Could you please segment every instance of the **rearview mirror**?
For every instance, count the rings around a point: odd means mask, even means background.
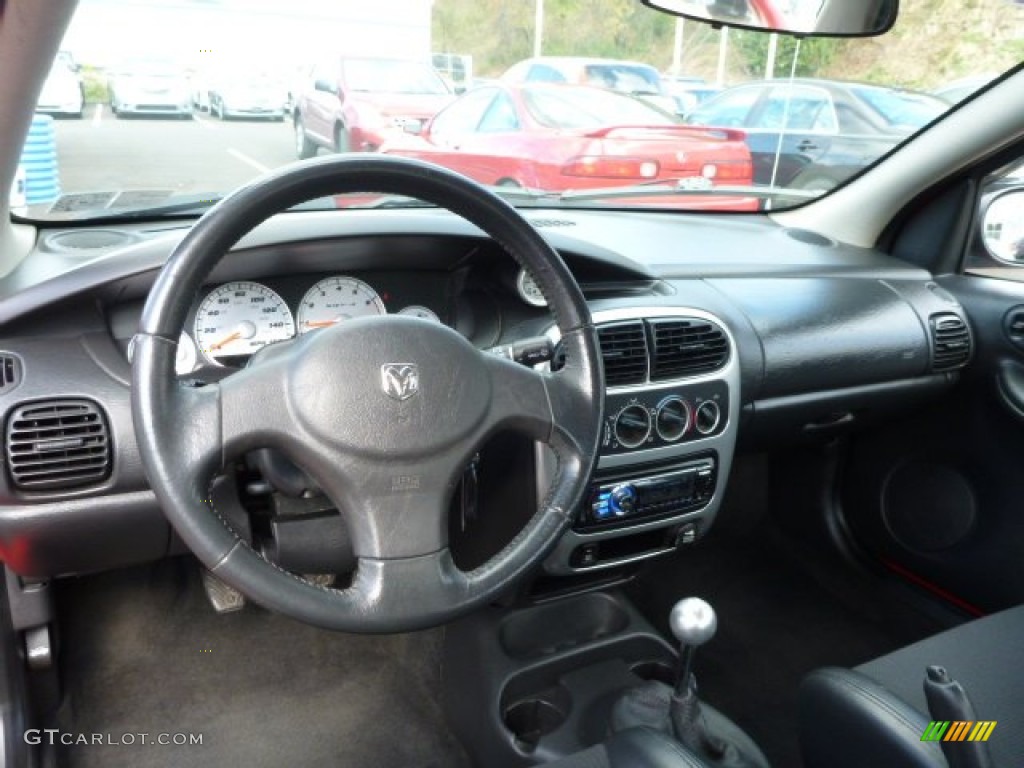
[[[898,0],[784,0],[640,0],[643,4],[659,11],[716,25],[808,36],[827,37],[868,37],[882,34],[891,28],[897,17]]]

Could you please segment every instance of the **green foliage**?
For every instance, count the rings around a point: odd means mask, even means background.
[[[796,75],[867,81],[927,89],[969,74],[1001,71],[1024,58],[1024,46],[1019,33],[1024,20],[1024,9],[1006,0],[900,0],[900,18],[891,32],[879,38],[862,40],[808,39],[801,41]],[[664,71],[672,61],[675,18],[646,8],[637,0],[545,0],[545,21],[542,52],[547,55],[587,55],[644,61]],[[498,76],[512,64],[533,54],[535,0],[434,0],[434,50],[472,54],[477,75]],[[768,34],[731,30],[724,73],[725,86],[764,76],[768,53]],[[717,79],[720,34],[706,24],[685,22],[683,73]],[[797,43],[793,37],[779,36],[774,72],[777,77],[789,76]]]
[[[842,43],[838,40],[825,38],[807,39],[797,39],[788,35],[778,35],[774,69],[774,77],[788,77],[793,69],[794,56],[797,56],[795,74],[799,77],[809,77],[818,76],[832,64]],[[742,68],[751,79],[763,77],[767,67],[770,45],[770,36],[763,33],[739,30],[730,34],[730,43],[735,46],[740,55]]]
[[[105,103],[109,101],[108,90],[106,80],[103,74],[95,68],[84,65],[80,73],[83,84],[85,99],[86,103]]]

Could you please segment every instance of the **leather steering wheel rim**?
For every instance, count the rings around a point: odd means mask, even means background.
[[[603,376],[596,333],[582,292],[559,255],[513,207],[467,178],[427,163],[385,156],[347,155],[311,160],[268,174],[224,199],[193,226],[163,267],[149,295],[134,344],[131,411],[145,472],[165,514],[185,544],[211,572],[258,604],[313,625],[356,633],[406,631],[440,624],[500,595],[544,558],[572,522],[596,460],[603,415]],[[350,191],[408,195],[445,208],[480,228],[532,274],[549,303],[567,357],[557,373],[536,371],[476,348],[451,328],[398,316],[357,319],[263,348],[246,368],[216,383],[196,388],[179,384],[173,370],[177,341],[194,299],[220,258],[243,236],[270,216],[311,199]],[[358,563],[351,585],[343,590],[319,586],[276,566],[239,537],[208,499],[211,480],[228,461],[260,446],[281,450],[313,477],[344,515]],[[457,569],[447,547],[446,504],[468,459],[495,431],[513,429],[551,447],[558,464],[548,495],[523,529],[500,553],[469,573]],[[338,377],[344,386],[323,386]]]

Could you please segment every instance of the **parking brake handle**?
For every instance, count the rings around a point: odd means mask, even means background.
[[[964,723],[963,729],[979,727],[974,708],[963,686],[957,681],[951,678],[942,666],[928,666],[926,674],[924,689],[931,718],[936,721],[954,723]],[[972,740],[973,730],[963,736],[963,741],[957,734],[949,734],[939,743],[950,768],[995,768],[987,742]]]

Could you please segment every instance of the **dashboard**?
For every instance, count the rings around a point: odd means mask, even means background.
[[[973,336],[963,308],[929,273],[873,251],[846,247],[756,216],[732,216],[726,228],[717,216],[579,211],[526,211],[526,215],[562,255],[585,293],[598,328],[606,376],[605,427],[590,494],[543,568],[553,577],[609,572],[691,544],[713,526],[736,453],[785,443],[829,440],[950,389],[973,353]],[[44,231],[32,257],[0,283],[0,404],[5,433],[5,470],[0,477],[0,555],[17,573],[38,577],[87,572],[157,559],[183,550],[148,487],[135,443],[130,406],[130,344],[155,276],[188,228],[171,223],[163,226],[139,224],[107,231],[102,248],[68,248],[75,230]],[[226,254],[193,301],[179,341],[178,376],[195,387],[234,373],[260,348],[361,316],[399,313],[450,326],[482,350],[507,351],[527,342],[541,351],[529,364],[559,366],[558,334],[535,284],[502,249],[469,224],[443,211],[342,211],[285,213],[267,221]],[[452,498],[453,544],[466,550],[462,563],[473,565],[501,547],[537,506],[555,469],[546,449],[500,437],[480,453]],[[285,539],[267,541],[284,523],[324,515],[314,493],[285,462],[265,455],[242,460],[213,491],[220,511],[288,567]],[[292,562],[309,562],[306,552],[291,553]]]
[[[427,271],[413,277],[404,272],[374,272],[358,274],[321,274],[275,277],[267,281],[235,280],[207,287],[190,309],[187,322],[179,338],[176,371],[179,375],[203,377],[210,367],[242,368],[254,353],[265,346],[356,318],[395,314],[450,324],[454,316],[446,295],[447,284],[445,274]],[[125,352],[131,362],[130,340]]]

